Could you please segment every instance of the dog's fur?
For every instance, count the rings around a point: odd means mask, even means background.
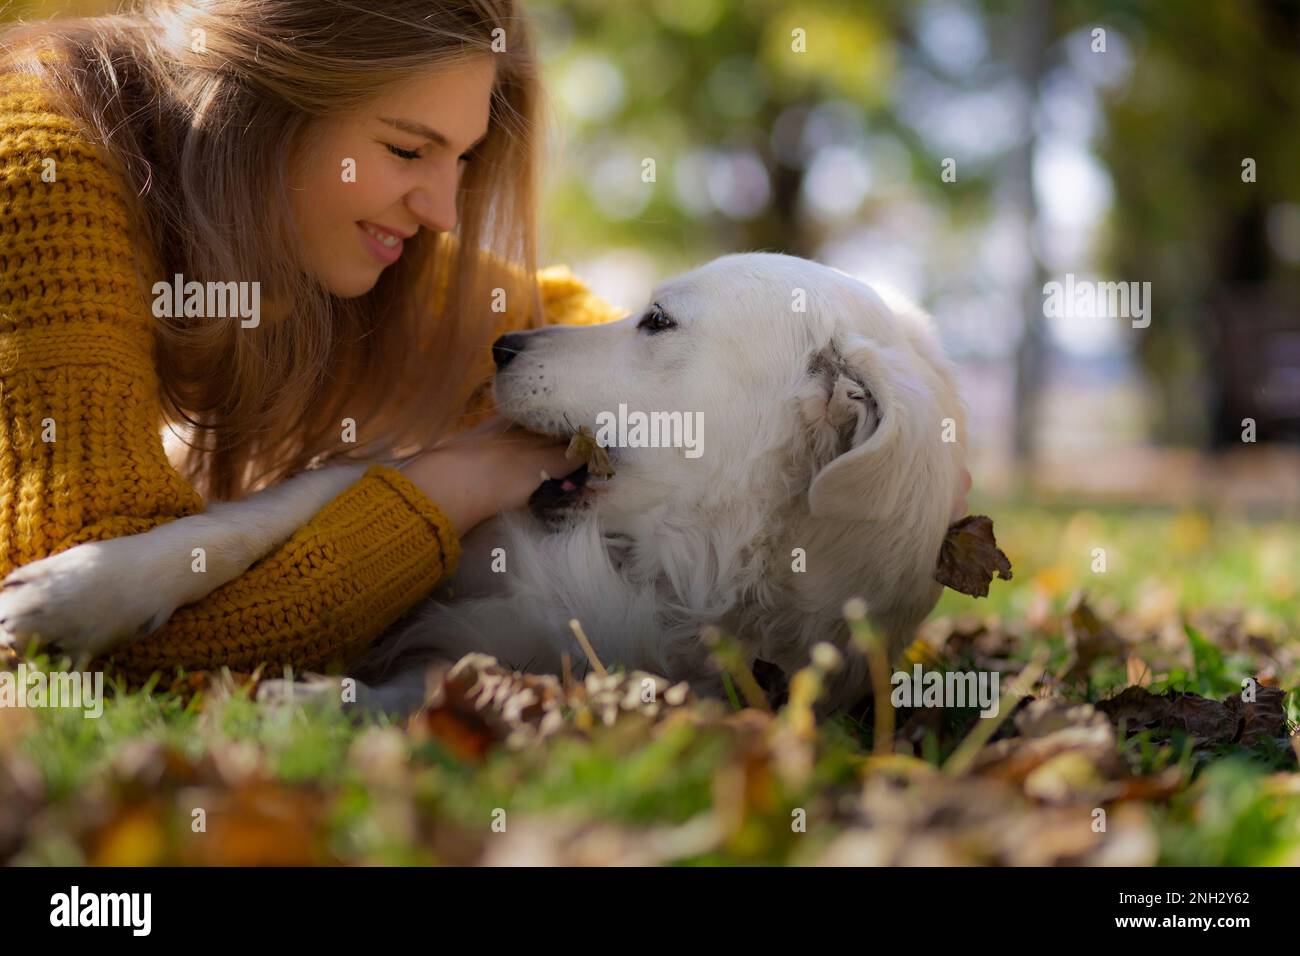
[[[916,307],[815,262],[774,254],[727,255],[657,287],[652,300],[677,326],[653,333],[640,325],[644,313],[593,328],[556,327],[508,336],[499,345],[494,394],[501,413],[531,430],[564,437],[624,404],[632,410],[704,413],[703,455],[690,459],[677,447],[609,448],[617,475],[608,482],[593,478],[555,526],[523,510],[497,516],[466,534],[452,602],[422,604],[380,640],[357,673],[382,683],[367,698],[378,709],[403,713],[422,703],[422,662],[482,650],[515,667],[558,673],[562,652],[586,660],[567,622],[577,617],[603,663],[653,671],[713,693],[721,689],[698,635],[710,623],[741,639],[750,661],[767,660],[788,673],[805,663],[818,640],[846,649],[845,601],[859,595],[893,652],[910,637],[942,591],[933,574],[953,503],[964,492],[964,409],[929,318]],[[114,636],[149,631],[177,608],[243,572],[360,475],[365,466],[336,464],[138,536],[83,545],[13,572],[0,593],[0,628],[13,637],[37,635],[79,652],[96,653]],[[822,704],[826,710],[847,706],[869,690],[864,658],[848,650]],[[201,542],[208,550],[209,574],[190,573],[191,549]],[[505,574],[491,571],[495,548],[504,548]],[[807,570],[794,570],[802,552]]]

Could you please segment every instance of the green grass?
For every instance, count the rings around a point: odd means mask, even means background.
[[[969,862],[1024,862],[986,833],[1002,812],[1011,820],[1033,819],[1072,840],[1096,807],[1105,807],[1116,827],[1138,827],[1156,846],[1146,862],[1199,865],[1300,863],[1300,779],[1292,746],[1270,738],[1251,748],[1146,731],[1116,741],[1111,754],[1060,760],[1010,784],[981,776],[944,780],[938,770],[978,719],[974,707],[943,712],[914,738],[913,757],[871,758],[871,714],[841,715],[804,734],[805,702],[798,701],[757,730],[733,719],[741,699],[728,681],[732,703],[651,722],[631,716],[519,750],[497,745],[481,761],[462,755],[452,739],[372,722],[359,725],[328,706],[259,704],[238,687],[215,688],[186,703],[168,692],[118,694],[98,720],[61,710],[0,710],[0,860],[12,864],[268,862],[425,864],[508,859],[671,862],[683,865],[816,862],[862,833],[901,835],[890,860],[920,847]],[[1282,689],[1295,690],[1298,673],[1300,530],[1182,512],[989,506],[1000,544],[1013,560],[1015,577],[978,601],[947,590],[925,635],[982,623],[988,646],[938,649],[926,666],[964,669],[996,657],[1013,670],[1039,650],[1047,650],[1048,674],[1063,674],[1073,654],[1063,621],[1072,593],[1082,587],[1099,615],[1122,633],[1153,635],[1128,646],[1131,661],[1103,653],[1078,679],[1055,681],[1054,692],[1070,701],[1097,702],[1126,687],[1136,661],[1149,671],[1151,692],[1174,688],[1219,700],[1240,691],[1242,677],[1269,671]],[[1054,862],[1092,862],[1105,846],[1099,837]],[[1116,788],[1158,780],[1171,781],[1156,791],[1118,797]],[[897,807],[932,806],[925,819],[904,819]],[[1094,547],[1106,549],[1106,572],[1092,570]],[[1069,799],[1041,796],[1058,777]],[[551,834],[540,851],[519,833]],[[194,832],[196,811],[207,813],[207,832]],[[1293,694],[1287,703],[1292,730],[1299,716]],[[979,795],[997,785],[985,811]],[[917,713],[896,714],[900,730]]]
[[[1130,507],[1072,508],[1065,505],[1026,507],[976,501],[972,512],[993,515],[999,544],[1012,559],[1016,574],[1011,586],[994,585],[988,598],[977,600],[946,590],[935,614],[976,610],[1012,619],[1022,617],[1038,600],[1059,600],[1074,587],[1084,587],[1097,596],[1099,606],[1156,612],[1163,606],[1190,608],[1213,606],[1242,610],[1260,624],[1287,630],[1294,637],[1300,630],[1300,532],[1293,522],[1250,521],[1198,511]],[[1105,548],[1105,573],[1093,572],[1094,548]]]

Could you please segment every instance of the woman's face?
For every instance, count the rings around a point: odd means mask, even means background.
[[[312,150],[291,172],[291,211],[301,239],[309,271],[334,294],[345,298],[363,295],[373,287],[382,271],[401,257],[404,242],[422,227],[447,232],[456,226],[456,198],[464,157],[487,132],[496,63],[485,56],[439,69],[436,73],[386,91],[359,113],[317,121]]]

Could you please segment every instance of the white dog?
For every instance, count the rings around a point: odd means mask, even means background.
[[[701,426],[648,444],[632,441],[607,448],[616,476],[586,481],[545,510],[511,512],[485,522],[466,535],[451,602],[421,604],[378,642],[357,672],[378,686],[364,688],[368,706],[400,714],[422,704],[424,663],[480,650],[523,670],[557,673],[565,651],[575,663],[587,660],[567,622],[576,617],[603,663],[648,670],[716,694],[721,686],[699,637],[710,623],[740,640],[751,663],[765,660],[788,674],[807,662],[813,644],[826,640],[846,652],[823,703],[823,711],[846,706],[870,691],[866,662],[849,644],[842,606],[854,595],[865,599],[869,617],[896,653],[936,602],[942,588],[932,577],[955,503],[964,497],[964,410],[928,315],[833,269],[782,254],[728,255],[660,285],[643,313],[597,327],[556,327],[505,336],[495,344],[495,398],[501,414],[533,431],[568,437],[582,424],[598,435],[618,415]],[[155,629],[176,609],[244,572],[364,472],[364,464],[310,470],[239,502],[221,503],[143,534],[80,546],[14,571],[0,595],[0,626],[10,639],[41,638],[72,652],[96,654],[117,639]],[[191,550],[200,541],[208,551],[207,574],[190,572]]]

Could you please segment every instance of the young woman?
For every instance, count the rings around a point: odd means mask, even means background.
[[[574,471],[561,442],[510,428],[485,406],[491,343],[501,333],[551,322],[591,323],[619,317],[564,269],[535,273],[534,233],[539,97],[537,69],[526,21],[514,0],[391,0],[359,6],[337,0],[166,0],[128,15],[25,25],[0,38],[0,574],[85,541],[132,534],[281,480],[312,463],[340,456],[388,463],[418,451],[399,468],[377,463],[275,553],[205,599],[181,609],[158,631],[113,649],[108,665],[135,681],[160,670],[288,665],[319,670],[350,663],[392,622],[456,568],[462,535],[488,516],[523,504],[542,477]],[[159,428],[182,437],[169,460]]]

